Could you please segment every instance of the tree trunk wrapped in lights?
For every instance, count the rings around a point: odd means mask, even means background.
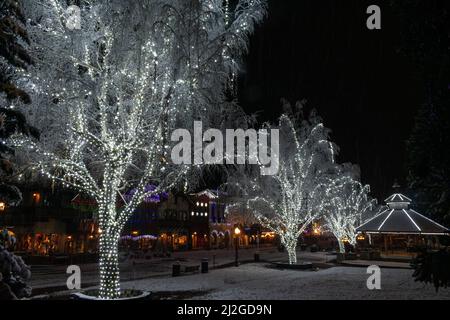
[[[118,249],[117,243],[120,235],[114,234],[110,234],[110,232],[106,232],[102,234],[101,233],[99,241],[100,248],[104,248],[100,252],[99,256],[100,272],[100,291],[102,295],[106,297],[111,296],[115,296],[118,289],[120,293],[120,277],[119,272]]]
[[[325,192],[322,196],[323,198],[323,215],[326,222],[325,227],[332,232],[338,241],[340,253],[345,253],[345,241],[348,241],[351,245],[356,245],[356,228],[364,222],[368,218],[367,214],[376,204],[376,200],[370,198],[369,194],[370,190],[370,185],[363,185],[358,181],[354,179],[349,175],[343,175],[332,179],[328,179],[327,188],[324,188]]]
[[[224,112],[225,91],[238,66],[239,56],[247,49],[248,35],[265,14],[265,0],[239,0],[233,12],[224,11],[222,1],[212,0],[141,0],[123,1],[116,0],[80,1],[79,29],[74,28],[76,16],[68,20],[67,0],[39,0],[26,2],[25,9],[32,22],[27,26],[31,42],[30,54],[36,58],[35,65],[21,75],[30,90],[33,103],[24,110],[32,124],[44,131],[39,141],[18,135],[10,140],[11,145],[22,147],[22,152],[40,174],[86,194],[97,201],[98,207],[98,220],[101,231],[100,244],[100,297],[106,299],[118,298],[120,294],[118,259],[118,239],[126,223],[139,204],[146,198],[172,188],[189,169],[185,166],[176,166],[170,162],[171,132],[176,128],[192,129],[194,119],[207,123]],[[156,185],[151,190],[147,188],[149,184]]]

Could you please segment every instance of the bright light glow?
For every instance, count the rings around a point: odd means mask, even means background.
[[[387,216],[380,225],[378,229],[378,230],[382,230],[381,229],[385,223],[389,218],[395,210],[393,209],[392,209]]]
[[[219,112],[215,106],[231,106],[223,101],[225,91],[233,87],[232,82],[239,69],[239,58],[246,52],[249,35],[265,13],[266,0],[239,0],[232,12],[225,10],[222,1],[94,1],[80,2],[81,29],[71,33],[64,25],[67,0],[23,1],[31,21],[43,21],[26,25],[35,52],[33,64],[26,70],[21,71],[17,78],[29,84],[32,103],[24,109],[24,114],[31,115],[30,123],[46,134],[38,141],[26,136],[16,134],[7,142],[21,152],[24,148],[34,170],[50,180],[84,193],[98,204],[97,216],[99,227],[99,297],[103,299],[117,299],[120,295],[120,282],[118,245],[121,234],[128,220],[145,199],[172,189],[187,177],[189,167],[169,164],[170,152],[174,144],[171,135],[174,130],[192,123],[192,119],[200,115],[209,121]],[[199,170],[189,170],[190,185],[195,185],[195,175]],[[151,181],[158,181],[156,188],[150,190],[146,188]],[[128,192],[130,197],[124,197],[123,192]],[[36,192],[35,201],[40,199]]]
[[[414,224],[418,231],[422,231],[421,230],[420,228],[412,218],[404,208],[403,211],[408,217],[413,224]]]
[[[444,230],[448,230],[447,228],[438,223],[423,215],[414,210],[411,210],[411,211],[427,220],[432,223],[436,225]],[[449,234],[447,233],[443,232],[445,233],[443,234]],[[423,234],[425,234],[424,232]]]
[[[345,253],[345,249],[344,242],[348,242],[352,245],[356,245],[356,237],[357,235],[356,228],[367,219],[363,214],[367,215],[377,202],[369,196],[370,188],[368,185],[362,185],[359,181],[355,180],[343,170],[338,176],[328,179],[328,185],[323,194],[323,202],[324,218],[326,222],[325,227],[332,232],[338,241],[340,253]]]
[[[250,174],[249,181],[244,181],[241,173],[237,178],[237,184],[244,185],[248,198],[245,202],[245,209],[253,212],[257,220],[265,227],[276,233],[279,237],[288,254],[289,264],[297,264],[296,247],[300,236],[322,212],[322,207],[320,194],[322,189],[326,187],[320,174],[322,170],[333,163],[334,151],[330,148],[331,144],[328,140],[328,130],[320,123],[311,123],[304,127],[292,120],[289,115],[285,114],[280,117],[277,128],[285,141],[284,146],[285,150],[280,150],[279,169],[275,175],[261,178]]]

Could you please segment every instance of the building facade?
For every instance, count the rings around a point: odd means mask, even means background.
[[[143,251],[159,255],[182,250],[211,249],[226,249],[234,246],[234,230],[236,223],[227,220],[227,196],[213,190],[204,191],[188,195],[169,192],[149,197],[136,210],[124,228],[120,243],[121,249],[125,251]],[[2,207],[0,213],[0,229],[7,229],[15,238],[15,250],[29,256],[55,256],[59,255],[96,254],[100,232],[97,221],[96,212],[97,204],[93,200],[68,190],[54,192],[49,188],[36,188],[23,191],[23,201],[19,207]],[[238,239],[240,246],[246,246],[256,239],[251,227],[238,224],[242,231]]]
[[[189,196],[181,194],[168,193],[163,195],[158,199],[143,202],[135,212],[125,227],[122,238],[124,245],[130,248],[155,251],[164,253],[173,251],[205,248],[209,248],[208,229],[208,216],[199,210],[195,210],[196,206],[191,200]]]
[[[233,226],[226,218],[226,206],[227,204],[226,195],[214,190],[204,190],[204,191],[190,195],[192,202],[194,206],[191,214],[203,216],[208,216],[208,227],[209,247],[212,249],[220,249],[232,247]]]
[[[14,249],[25,254],[43,256],[62,254],[75,254],[96,251],[98,236],[93,208],[89,206],[79,206],[71,200],[76,198],[76,194],[63,191],[53,192],[49,189],[35,188],[22,191],[23,200],[20,206],[15,207],[6,205],[0,214],[0,227],[8,230],[15,240]]]

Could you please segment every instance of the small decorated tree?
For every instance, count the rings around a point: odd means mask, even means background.
[[[271,176],[254,176],[246,182],[246,204],[254,212],[255,216],[262,225],[277,233],[280,238],[282,245],[286,248],[290,264],[297,264],[296,250],[298,239],[303,232],[321,213],[321,200],[318,196],[326,184],[322,183],[322,179],[333,165],[334,161],[335,147],[328,139],[329,131],[322,123],[314,121],[318,118],[310,118],[310,121],[305,120],[295,125],[288,115],[282,115],[276,128],[280,129],[280,154],[279,171]]]
[[[356,228],[364,222],[368,217],[367,213],[376,205],[376,200],[370,198],[369,194],[370,190],[370,185],[363,185],[358,181],[349,176],[345,175],[331,179],[327,179],[327,187],[322,190],[326,191],[322,195],[323,199],[322,206],[323,217],[325,221],[325,227],[332,232],[338,241],[340,253],[345,253],[345,246],[344,242],[347,241],[352,245],[356,245]]]

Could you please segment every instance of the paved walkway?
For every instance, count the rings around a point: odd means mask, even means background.
[[[346,260],[339,263],[342,265],[357,267],[367,267],[372,265],[376,265],[380,267],[381,268],[387,268],[408,269],[412,269],[409,262],[403,262],[387,261],[365,260]]]
[[[224,300],[228,299],[239,300],[274,300],[283,299],[294,300],[323,299],[346,300],[413,299],[443,299],[450,300],[450,290],[442,288],[437,293],[432,285],[415,282],[412,276],[413,271],[404,269],[381,269],[381,290],[370,290],[367,286],[368,275],[365,269],[358,267],[340,266],[315,270],[286,270],[274,269],[266,263],[249,263],[240,266],[213,270],[206,274],[197,274],[178,277],[150,278],[137,281],[122,282],[122,288],[151,291],[155,299],[187,299]],[[70,291],[56,293],[46,299],[69,299]]]
[[[169,258],[154,258],[150,260],[129,260],[120,264],[121,274],[121,281],[124,282],[150,278],[170,277],[172,272],[172,265],[178,261],[182,264],[193,265],[200,265],[202,259],[207,258],[211,269],[224,267],[233,265],[235,258],[235,251],[232,249],[222,249],[218,250],[202,250],[196,251],[176,252]],[[31,266],[32,276],[30,283],[33,289],[33,295],[65,290],[68,276],[66,273],[67,266],[59,265],[56,266],[51,265],[47,266]],[[82,288],[89,287],[98,284],[98,265],[96,264],[80,264]],[[320,264],[326,264],[336,257],[323,252],[312,253],[305,251],[298,251],[298,261],[308,261]],[[284,252],[280,252],[274,247],[260,248],[260,260],[270,262],[287,260],[287,254]],[[257,248],[239,249],[239,261],[244,262],[252,262]]]

